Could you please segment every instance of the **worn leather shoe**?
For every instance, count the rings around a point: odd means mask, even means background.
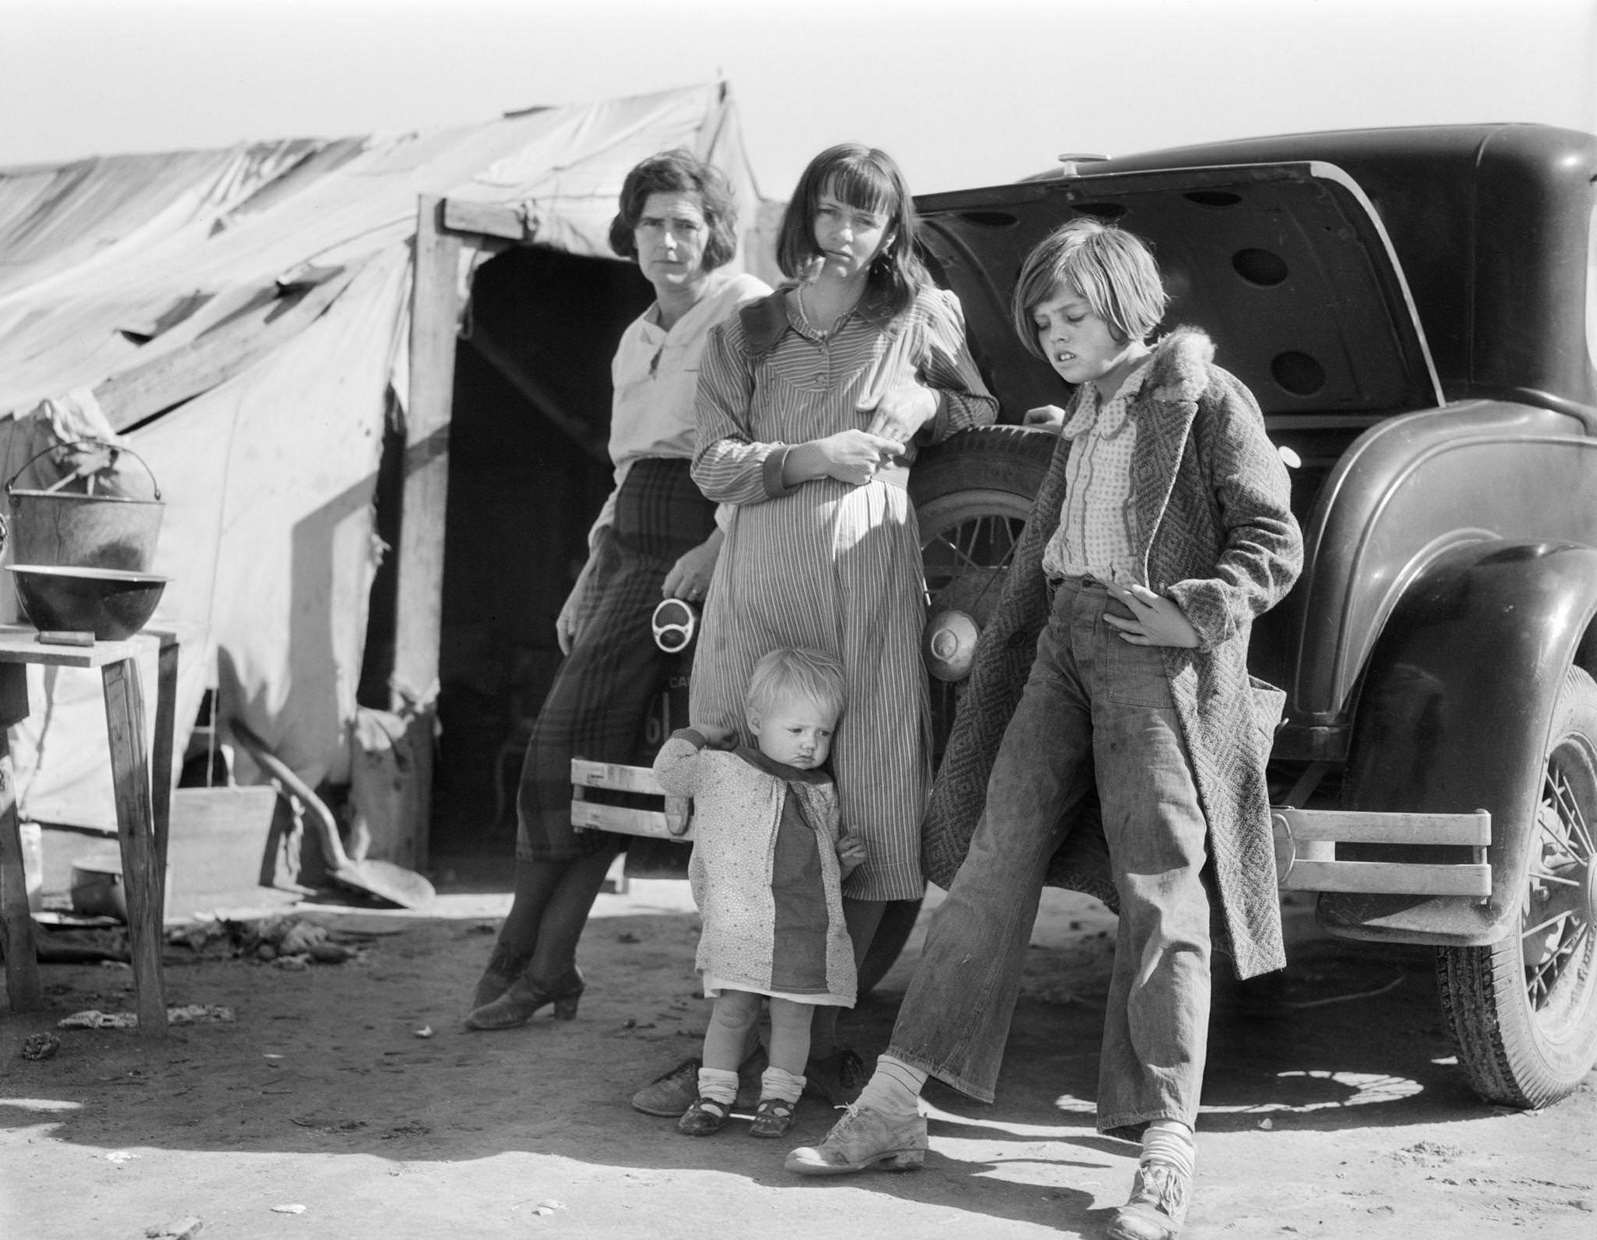
[[[584,988],[584,980],[579,970],[573,968],[572,972],[551,988],[543,989],[524,974],[516,978],[508,989],[495,1000],[473,1010],[465,1020],[466,1028],[479,1031],[496,1031],[525,1025],[537,1011],[546,1006],[553,1005],[553,1017],[558,1020],[571,1020],[575,1018]]]
[[[632,1108],[645,1114],[673,1118],[680,1116],[698,1097],[698,1072],[703,1063],[698,1057],[684,1060],[636,1092],[631,1099]],[[763,1043],[753,1051],[739,1067],[739,1091],[736,1106],[739,1110],[751,1110],[759,1100],[762,1075],[769,1063]]]
[[[505,994],[527,966],[531,953],[516,951],[496,943],[474,992],[470,1010],[475,1010],[490,1004]]]
[[[846,1112],[817,1147],[801,1147],[790,1152],[785,1161],[786,1169],[801,1175],[816,1176],[849,1174],[874,1167],[886,1171],[904,1171],[917,1169],[923,1165],[928,1146],[926,1120],[921,1116],[891,1116],[878,1111],[849,1105]]]
[[[1157,1159],[1139,1163],[1129,1202],[1116,1210],[1106,1233],[1109,1240],[1175,1240],[1184,1222],[1191,1190],[1190,1176],[1174,1165]]]

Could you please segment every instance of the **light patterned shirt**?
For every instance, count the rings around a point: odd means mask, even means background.
[[[1129,374],[1109,401],[1100,405],[1096,386],[1083,384],[1075,409],[1059,433],[1073,442],[1066,466],[1066,491],[1059,524],[1044,553],[1042,565],[1047,577],[1090,576],[1106,581],[1145,584],[1143,561],[1137,547],[1131,489],[1131,468],[1137,441],[1137,425],[1129,410],[1147,375],[1146,361]]]

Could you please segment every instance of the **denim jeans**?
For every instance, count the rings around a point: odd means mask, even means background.
[[[969,853],[929,927],[924,953],[898,1015],[888,1052],[982,1101],[992,1101],[1047,867],[1096,779],[1109,855],[1121,906],[1101,1050],[1097,1125],[1106,1132],[1160,1119],[1196,1120],[1206,1052],[1210,989],[1209,899],[1203,882],[1206,825],[1158,648],[1129,645],[1104,618],[1105,611],[1126,615],[1098,581],[1068,578],[1060,582],[1019,704],[1002,740]]]

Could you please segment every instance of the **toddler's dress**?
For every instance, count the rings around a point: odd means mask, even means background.
[[[696,960],[708,996],[727,989],[763,994],[815,1005],[852,1006],[856,995],[855,965],[842,910],[837,844],[840,828],[836,788],[828,774],[789,767],[745,746],[729,751],[706,748],[699,733],[687,728],[674,733],[656,756],[654,770],[668,794],[694,798],[694,840],[688,875],[703,922]]]

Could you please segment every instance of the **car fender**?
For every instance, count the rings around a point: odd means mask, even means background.
[[[1568,543],[1492,541],[1451,548],[1409,584],[1372,652],[1358,695],[1350,753],[1343,780],[1343,807],[1361,811],[1461,813],[1484,809],[1492,816],[1491,895],[1484,902],[1456,897],[1321,894],[1317,916],[1328,931],[1345,937],[1452,945],[1487,945],[1511,930],[1521,905],[1523,874],[1535,821],[1554,705],[1571,661],[1593,669],[1592,619],[1597,612],[1597,548]],[[1433,848],[1405,850],[1402,860],[1446,860]]]

